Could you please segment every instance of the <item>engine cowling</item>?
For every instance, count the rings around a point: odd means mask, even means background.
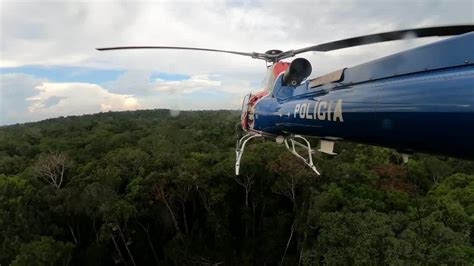
[[[310,62],[307,60],[303,58],[298,58],[294,60],[293,60],[284,74],[283,79],[283,85],[286,86],[297,86],[305,79],[310,75],[312,71],[312,67]]]

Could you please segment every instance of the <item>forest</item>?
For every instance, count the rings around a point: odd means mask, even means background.
[[[316,155],[315,162],[323,174],[319,177],[274,140],[256,140],[250,143],[243,157],[240,176],[234,176],[235,148],[235,125],[240,119],[237,111],[184,111],[177,113],[166,110],[142,110],[56,118],[38,122],[0,127],[0,265],[379,265],[383,264],[398,265],[474,265],[474,162],[415,153],[406,164],[395,150],[346,142],[336,142],[336,156]]]

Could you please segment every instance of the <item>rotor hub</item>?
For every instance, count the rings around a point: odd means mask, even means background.
[[[273,50],[269,50],[264,53],[267,55],[275,56],[281,54],[283,51],[275,49],[271,49]]]

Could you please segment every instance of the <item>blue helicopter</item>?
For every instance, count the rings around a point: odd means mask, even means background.
[[[307,137],[319,138],[319,152],[334,155],[334,142],[341,140],[393,148],[401,152],[405,161],[410,153],[417,151],[469,159],[474,159],[474,25],[456,25],[402,30],[361,36],[288,51],[270,50],[264,53],[253,53],[203,48],[164,46],[130,46],[97,48],[101,51],[125,49],[174,49],[219,52],[248,56],[268,62],[266,80],[263,91],[246,95],[243,101],[241,121],[238,125],[235,171],[239,174],[240,163],[247,141],[256,138],[271,138],[282,144],[316,173],[320,174],[313,162],[314,151]],[[404,39],[408,36],[424,37],[459,35],[348,68],[344,68],[313,79],[308,79],[312,70],[310,62],[303,58],[297,58],[290,63],[281,61],[307,51],[325,52],[362,45]]]

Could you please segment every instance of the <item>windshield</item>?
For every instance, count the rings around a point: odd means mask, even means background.
[[[267,68],[267,71],[264,83],[264,89],[269,92],[272,92],[274,83],[275,77],[273,69],[273,66]]]
[[[247,108],[250,95],[251,94],[247,94],[244,98],[242,104],[241,120],[244,118],[244,114],[247,112]]]

